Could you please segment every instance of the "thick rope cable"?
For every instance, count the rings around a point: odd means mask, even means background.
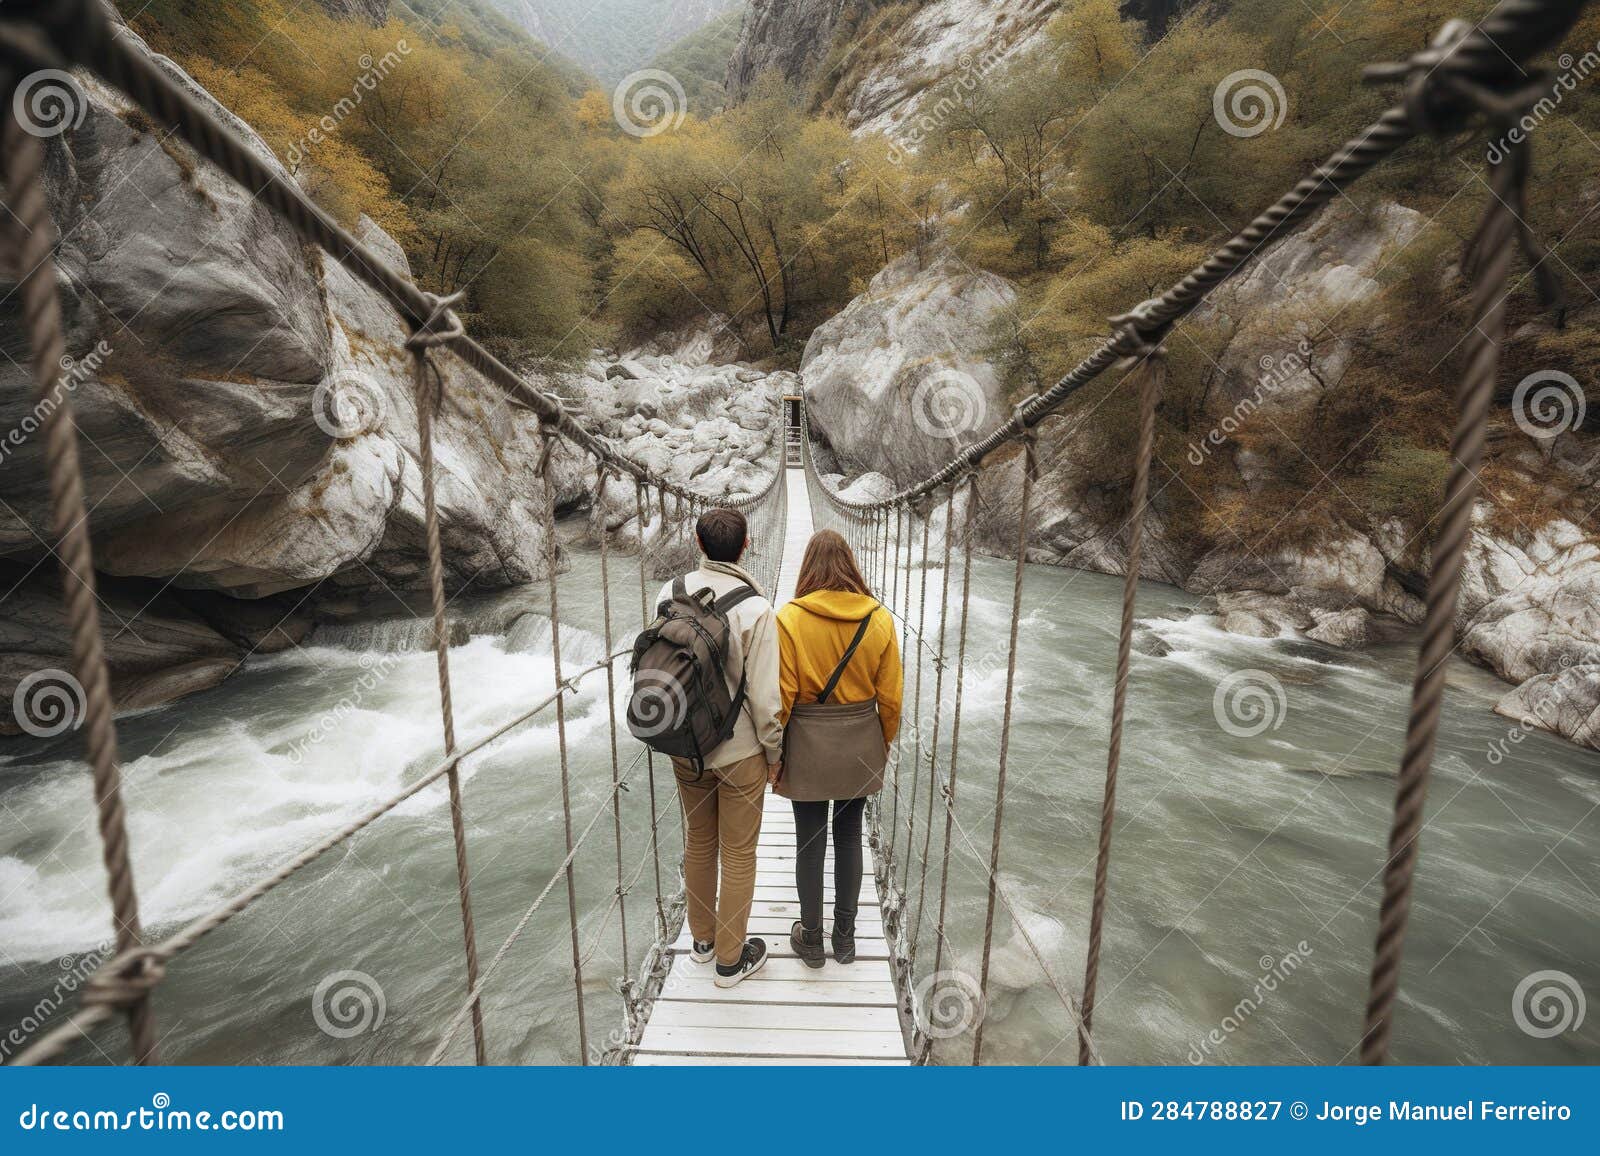
[[[930,767],[936,767],[940,734],[945,664],[945,645],[947,632],[952,545],[954,537],[954,503],[959,484],[951,486],[945,508],[942,574],[939,614],[939,631],[933,694],[933,719],[929,758]],[[912,925],[907,968],[914,974],[916,956],[927,896],[927,874],[931,845],[935,796],[934,779],[931,773],[923,844],[920,859],[920,872],[916,915]]]
[[[909,898],[911,862],[915,848],[915,815],[920,786],[920,777],[923,760],[923,738],[921,724],[923,653],[922,639],[925,633],[928,577],[928,560],[931,520],[931,515],[922,519],[920,576],[918,586],[918,614],[916,664],[913,700],[913,741],[914,759],[911,770],[911,793],[906,814],[907,844],[901,894]]]
[[[1141,564],[1144,520],[1154,446],[1155,419],[1165,376],[1165,352],[1158,346],[1146,351],[1132,372],[1137,384],[1139,423],[1130,496],[1131,508],[1116,662],[1106,771],[1100,818],[1079,1030],[1079,1064],[1091,1063],[1091,1031],[1097,986],[1115,812],[1116,787],[1121,755],[1131,662],[1133,626]]]
[[[462,328],[451,307],[457,298],[439,299],[429,317],[412,335],[406,345],[412,354],[414,395],[417,415],[420,468],[432,619],[431,630],[436,663],[445,756],[453,755],[456,747],[442,555],[435,483],[436,471],[433,442],[433,422],[443,390],[443,377],[431,363],[430,350],[453,339]],[[450,812],[464,944],[468,991],[477,987],[479,964],[477,942],[471,899],[464,811],[458,763],[452,762],[447,773]],[[475,1004],[472,1013],[475,1062],[481,1066],[487,1063],[485,1034],[481,1006]]]
[[[608,736],[611,768],[613,829],[616,867],[616,899],[619,912],[620,942],[622,969],[620,988],[625,1007],[631,1016],[632,979],[623,870],[623,843],[620,780],[620,763],[616,706],[616,683],[614,667],[608,666],[606,676]],[[595,498],[592,509],[595,533],[599,540],[600,574],[603,615],[603,642],[606,653],[612,653],[614,643],[609,564],[609,537],[605,523],[605,495],[610,473],[605,464],[597,467]]]
[[[8,99],[4,123],[4,182],[21,277],[19,289],[31,356],[30,361],[48,471],[53,533],[61,577],[63,606],[70,634],[72,672],[83,693],[81,727],[91,774],[103,863],[106,869],[118,954],[136,953],[143,941],[139,905],[130,859],[113,700],[101,626],[72,395],[58,380],[66,347],[54,259],[56,231],[44,194],[42,141],[22,128]],[[112,979],[111,972],[89,995],[115,1005],[126,1014],[136,1063],[158,1064],[157,1035],[148,995],[161,975],[143,958]],[[7,96],[13,91],[10,83],[0,86]]]
[[[978,506],[977,475],[975,471],[968,479],[968,499],[963,539],[963,569],[956,663],[956,678],[952,706],[952,720],[947,785],[944,790],[946,812],[941,863],[938,912],[936,925],[935,954],[932,975],[942,972],[947,911],[951,840],[954,820],[968,632],[973,549]],[[925,1064],[931,1045],[931,1039],[924,1042],[919,1061]]]
[[[568,854],[565,870],[571,945],[572,978],[577,1015],[580,1065],[587,1066],[589,1059],[584,989],[578,924],[577,899],[573,865],[574,840],[571,809],[570,762],[566,730],[565,700],[557,698],[555,706],[564,839]],[[559,556],[556,519],[556,482],[553,465],[556,435],[554,430],[541,431],[544,442],[538,471],[545,491],[544,518],[552,664],[555,683],[559,686],[562,681],[558,579]]]
[[[662,879],[659,837],[659,808],[653,751],[646,747],[646,756],[652,849],[654,865],[655,905],[657,920],[657,939],[664,942],[668,936],[667,921]],[[651,620],[647,591],[646,556],[647,497],[643,483],[635,483],[636,516],[639,548],[639,587],[642,627],[648,626]]]
[[[1516,247],[1517,214],[1511,206],[1520,203],[1530,157],[1525,140],[1491,168],[1491,192],[1482,222],[1463,263],[1471,279],[1474,323],[1466,341],[1466,365],[1455,398],[1458,417],[1451,443],[1451,464],[1431,557],[1423,638],[1418,654],[1404,753],[1397,784],[1360,1055],[1364,1064],[1381,1064],[1387,1061],[1425,799],[1438,730],[1449,657],[1454,647],[1455,619],[1462,566],[1471,537],[1472,517],[1505,324],[1506,287]]]
[[[1018,536],[1010,617],[1006,683],[998,755],[992,841],[988,869],[987,900],[979,987],[981,999],[987,1002],[999,865],[1002,843],[1008,758],[1014,710],[1016,662],[1032,494],[1037,472],[1036,441],[1030,436],[1024,440],[1020,462],[1023,480],[1018,517]],[[974,1030],[973,1065],[980,1065],[984,1025],[981,1018]]]

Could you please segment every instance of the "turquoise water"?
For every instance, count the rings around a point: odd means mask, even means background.
[[[1207,1063],[1349,1063],[1357,1039],[1412,658],[1404,644],[1343,653],[1301,639],[1253,640],[1222,634],[1180,591],[1146,585],[1131,691],[1097,1024],[1098,1043],[1109,1062],[1190,1063],[1213,1028],[1223,1036],[1198,1056]],[[122,721],[131,839],[146,923],[158,935],[195,916],[432,764],[440,742],[433,660],[417,624],[329,632],[301,651],[255,661],[221,688]],[[1419,1063],[1600,1061],[1600,1022],[1539,1038],[1519,1028],[1512,998],[1524,976],[1558,970],[1590,997],[1600,992],[1600,937],[1594,918],[1600,875],[1600,757],[1544,735],[1508,742],[1511,723],[1488,710],[1503,684],[1463,663],[1453,668],[1425,835],[1395,1039],[1396,1059]],[[416,1063],[426,1058],[463,996],[463,969],[448,812],[442,784],[413,799],[202,942],[174,966],[156,1001],[166,1059],[186,1063]],[[1079,986],[1104,758],[1120,579],[1028,567],[1000,877],[1054,974]],[[0,751],[0,1029],[30,1018],[105,936],[109,918],[85,772],[66,744],[5,739]],[[512,733],[466,767],[464,786],[480,943],[487,960],[563,860],[553,716]],[[978,974],[1012,566],[978,561],[956,811],[973,844],[955,838],[945,971]],[[558,884],[494,979],[486,1003],[490,1059],[504,1063],[573,1062],[579,1057],[564,889]],[[472,636],[451,650],[459,733],[467,739],[501,724],[550,690],[548,627],[537,590],[454,608]],[[986,1061],[1073,1063],[1076,1046],[1069,1021],[1001,907],[984,1019]],[[589,1049],[603,1048],[622,1023],[617,988],[625,966],[613,899],[617,850],[606,811],[576,858]],[[627,899],[629,969],[652,937],[654,891],[646,768],[624,736],[623,872],[638,883]],[[567,704],[576,827],[606,807],[611,773],[603,676],[591,677]],[[561,583],[568,669],[601,656],[595,559],[581,553]],[[1224,731],[1213,708],[1218,684],[1247,670],[1267,689],[1272,722],[1242,714]],[[669,780],[660,789],[662,868],[671,889],[679,831]],[[619,636],[638,626],[637,574],[618,561]],[[121,1028],[74,1047],[79,1063],[123,1058]],[[1275,990],[1235,1016],[1264,973],[1281,972],[1297,958]],[[930,969],[934,890],[926,904],[917,976]],[[969,1060],[970,1035],[940,1042],[936,1059]],[[924,734],[931,729],[934,675],[924,666]],[[936,888],[944,827],[936,819],[929,881]],[[920,784],[914,841],[922,845],[928,794]],[[334,999],[353,971],[367,998]],[[471,1059],[465,1034],[449,1058]]]

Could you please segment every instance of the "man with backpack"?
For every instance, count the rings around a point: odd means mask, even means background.
[[[732,987],[765,965],[768,948],[762,938],[745,938],[754,894],[756,855],[766,788],[782,757],[777,630],[774,609],[738,561],[749,544],[746,520],[740,512],[719,507],[700,516],[695,533],[704,558],[700,567],[662,587],[657,617],[636,640],[633,658],[634,684],[628,710],[629,730],[650,748],[671,755],[684,815],[687,914],[696,962],[716,961],[715,984]]]

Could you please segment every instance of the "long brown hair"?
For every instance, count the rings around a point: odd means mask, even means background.
[[[833,530],[822,530],[813,535],[806,548],[797,579],[795,597],[802,597],[817,591],[830,590],[862,594],[871,597],[872,593],[859,568],[852,550],[842,535]]]

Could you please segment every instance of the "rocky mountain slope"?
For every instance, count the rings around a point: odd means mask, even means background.
[[[874,495],[919,479],[1007,419],[1011,405],[987,352],[995,348],[994,323],[1016,296],[1007,282],[946,256],[905,258],[886,268],[848,308],[815,331],[806,348],[801,371],[814,433],[855,496]],[[1600,541],[1594,527],[1557,519],[1534,532],[1506,533],[1483,508],[1469,555],[1457,619],[1461,653],[1517,685],[1500,709],[1514,717],[1593,746],[1600,732]],[[1399,636],[1420,622],[1427,561],[1397,522],[1366,532],[1352,525],[1308,548],[1262,552],[1232,540],[1197,554],[1193,542],[1169,529],[1165,503],[1158,493],[1148,523],[1142,575],[1216,597],[1212,609],[1224,629],[1261,638],[1295,633],[1335,646],[1353,646]],[[1326,342],[1311,359],[1296,360],[1283,335],[1294,310],[1329,315],[1376,292],[1375,278],[1386,258],[1421,226],[1417,213],[1391,203],[1365,215],[1340,202],[1211,299],[1191,324],[1219,327],[1230,335],[1216,360],[1224,396],[1218,408],[1242,421],[1267,421],[1315,405],[1321,390],[1315,374],[1332,372],[1351,352],[1342,339]],[[1029,557],[1035,561],[1121,574],[1126,564],[1121,497],[1085,484],[1074,459],[1092,452],[1071,420],[1045,422],[1040,435],[1041,476],[1035,491]],[[1007,554],[1016,538],[1021,481],[1014,453],[998,453],[980,478],[980,529],[986,549]],[[1555,453],[1600,500],[1600,438],[1570,430],[1548,446],[1528,442],[1528,454]],[[1224,438],[1213,452],[1234,458],[1249,485],[1248,454]],[[1523,438],[1509,420],[1499,420],[1496,437]],[[1262,366],[1280,364],[1263,399]]]

